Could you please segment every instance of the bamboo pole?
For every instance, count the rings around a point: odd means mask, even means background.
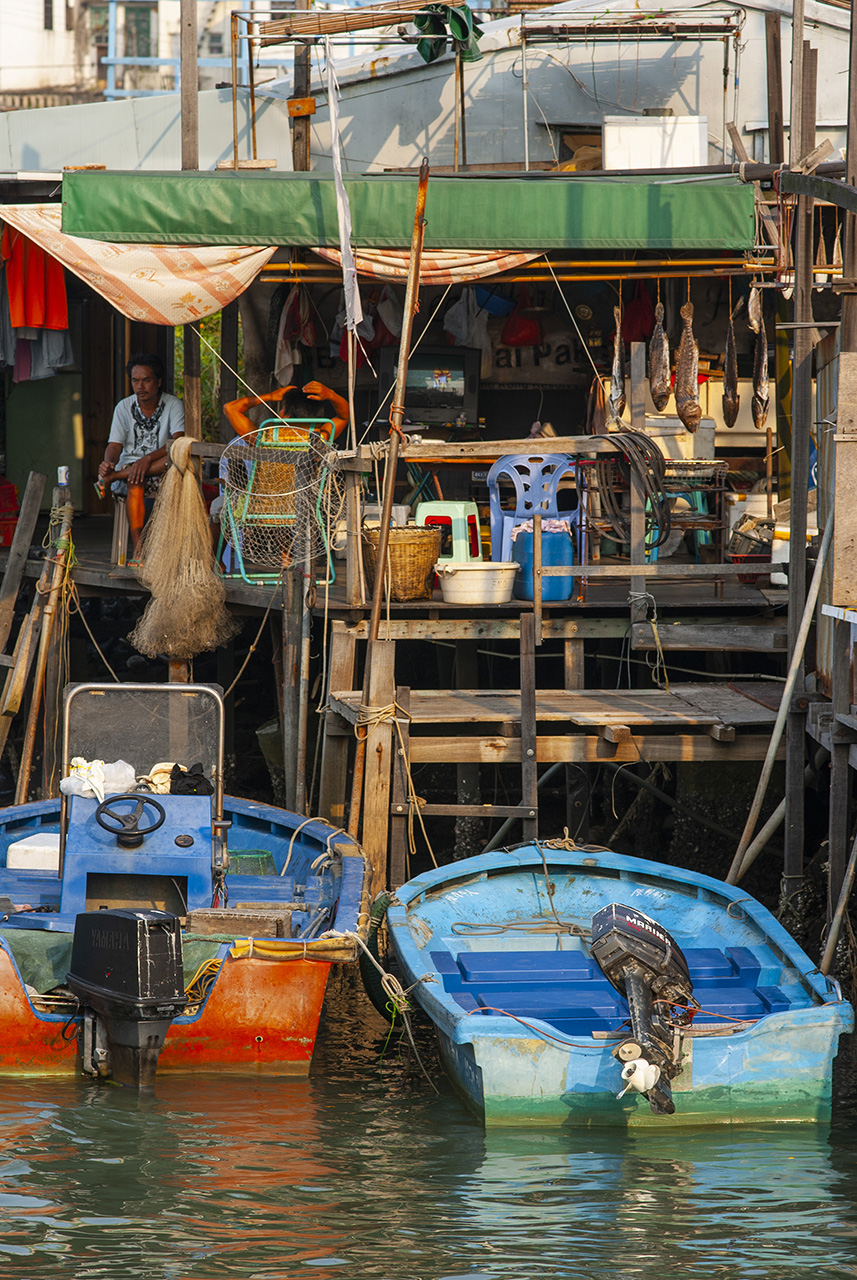
[[[69,501],[59,508],[60,490],[54,490],[54,510],[60,509],[62,521],[59,536],[51,545],[56,548],[49,597],[44,609],[34,680],[34,684],[19,767],[14,804],[26,803],[41,702],[52,632],[63,581],[66,573],[69,543],[74,508]]]
[[[368,632],[362,699],[364,705],[368,705],[373,647],[377,640],[382,606],[389,534],[404,409],[404,398],[413,319],[418,298],[421,260],[425,226],[424,214],[429,173],[428,160],[424,159],[420,169],[400,344],[396,386],[390,413],[390,447],[386,462],[384,488],[376,562],[376,570]],[[365,739],[358,739],[355,761],[348,833],[355,836],[359,825],[365,762]]]
[[[857,837],[855,837],[845,875],[820,966],[820,972],[824,975],[828,974],[833,962],[842,922],[852,889],[857,868]]]

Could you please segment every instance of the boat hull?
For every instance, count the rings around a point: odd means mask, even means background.
[[[174,1019],[167,1033],[158,1064],[159,1072],[214,1070],[219,1072],[306,1075],[310,1068],[331,964],[356,959],[354,937],[335,936],[365,930],[366,900],[365,862],[358,846],[346,844],[338,865],[338,892],[327,937],[253,940],[195,936],[194,943],[215,973],[190,1013]],[[55,913],[36,916],[37,928],[3,929],[0,942],[0,1076],[60,1076],[78,1073],[76,1008],[67,998],[38,994],[65,980],[75,920]],[[294,863],[299,849],[291,834],[303,824],[303,838],[316,841],[307,858],[315,859],[336,831],[324,823],[304,819],[266,805],[228,798],[226,810],[233,823],[233,836],[239,848],[292,847]],[[0,847],[34,831],[42,833],[58,830],[59,804],[39,801],[0,813]],[[33,953],[26,954],[28,939],[40,949],[37,959],[50,968],[54,978],[33,988]],[[235,897],[247,896],[258,878],[235,877]],[[57,894],[57,879],[44,872],[30,887],[48,886]],[[267,900],[279,886],[266,880],[258,892]]]
[[[498,1033],[462,1043],[437,1028],[439,1048],[447,1075],[464,1102],[486,1125],[615,1128],[707,1127],[728,1124],[812,1123],[830,1120],[832,1095],[830,1065],[837,1052],[839,1036],[850,1029],[850,1020],[835,1009],[809,1026],[781,1025],[728,1045],[728,1052],[712,1054],[710,1041],[701,1053],[695,1042],[696,1080],[689,1065],[672,1087],[676,1111],[672,1116],[653,1115],[646,1099],[635,1093],[619,1099],[616,1093],[616,1064],[609,1050],[563,1050],[542,1039]],[[799,1036],[799,1061],[789,1048]],[[607,1078],[614,1087],[603,1088]]]
[[[170,1027],[159,1060],[159,1072],[215,1069],[228,1072],[303,1075],[308,1073],[318,1029],[330,964],[323,961],[234,959],[227,957],[210,996],[197,1016],[175,1020]],[[0,950],[0,1007],[3,1029],[0,1039],[0,1076],[59,1076],[77,1073],[75,1027],[62,1015],[40,1013],[31,1004],[10,954]]]
[[[486,1125],[661,1128],[826,1121],[831,1115],[832,1067],[841,1035],[853,1031],[853,1009],[766,909],[739,890],[700,874],[599,850],[553,850],[527,845],[458,862],[420,876],[401,887],[387,914],[391,940],[403,970],[403,980],[436,1027],[443,1065],[457,1093]],[[629,1009],[621,994],[606,981],[585,941],[593,915],[610,902],[621,903],[656,920],[687,954],[700,1011],[692,1025],[679,1021],[680,1070],[671,1083],[675,1114],[654,1114],[644,1093],[623,1092],[622,1066],[611,1050],[630,1035]]]

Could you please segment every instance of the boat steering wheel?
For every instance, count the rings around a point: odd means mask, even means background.
[[[142,845],[144,838],[160,828],[164,824],[166,817],[164,807],[150,796],[137,793],[123,793],[108,797],[98,805],[95,814],[95,820],[103,829],[116,836],[118,844],[124,848],[133,849]],[[130,801],[135,803],[135,809],[127,813],[115,813],[110,806],[119,801]],[[146,807],[151,807],[158,815],[154,823],[141,828],[140,821]],[[111,818],[119,826],[113,826],[104,819]]]

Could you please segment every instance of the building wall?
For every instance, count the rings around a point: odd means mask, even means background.
[[[527,137],[531,161],[551,162],[559,151],[563,132],[600,128],[604,117],[660,112],[707,117],[709,146],[704,162],[716,163],[733,158],[724,124],[735,119],[752,158],[767,159],[765,9],[747,9],[737,66],[734,45],[730,42],[728,88],[723,96],[723,42],[627,41],[587,47],[584,43],[530,46],[527,57],[529,87]],[[362,169],[417,166],[425,154],[433,165],[453,164],[455,115],[454,62],[450,55],[427,67],[416,53],[396,43],[336,67],[341,89],[341,136],[348,165]],[[467,162],[502,165],[522,161],[525,152],[521,51],[517,27],[507,22],[489,27],[481,44],[486,56],[476,64],[465,65]],[[806,39],[819,49],[818,140],[829,137],[835,148],[844,147],[848,58],[847,12],[832,10],[830,20],[815,17],[820,6],[807,4]],[[330,136],[324,84],[313,85],[318,98],[312,133],[313,167],[330,168]],[[783,71],[786,121],[790,72],[790,23],[782,16]],[[292,93],[289,81],[266,90],[286,98]],[[773,0],[768,9],[782,8]]]
[[[89,16],[88,9],[80,0],[67,4],[67,0],[4,0],[0,5],[0,92],[57,88],[61,86],[85,85],[93,80],[93,62],[87,37]]]

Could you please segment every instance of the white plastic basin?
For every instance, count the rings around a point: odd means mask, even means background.
[[[502,604],[511,601],[515,577],[519,567],[517,561],[503,562],[474,561],[467,562],[441,561],[435,565],[445,602],[460,604]]]

